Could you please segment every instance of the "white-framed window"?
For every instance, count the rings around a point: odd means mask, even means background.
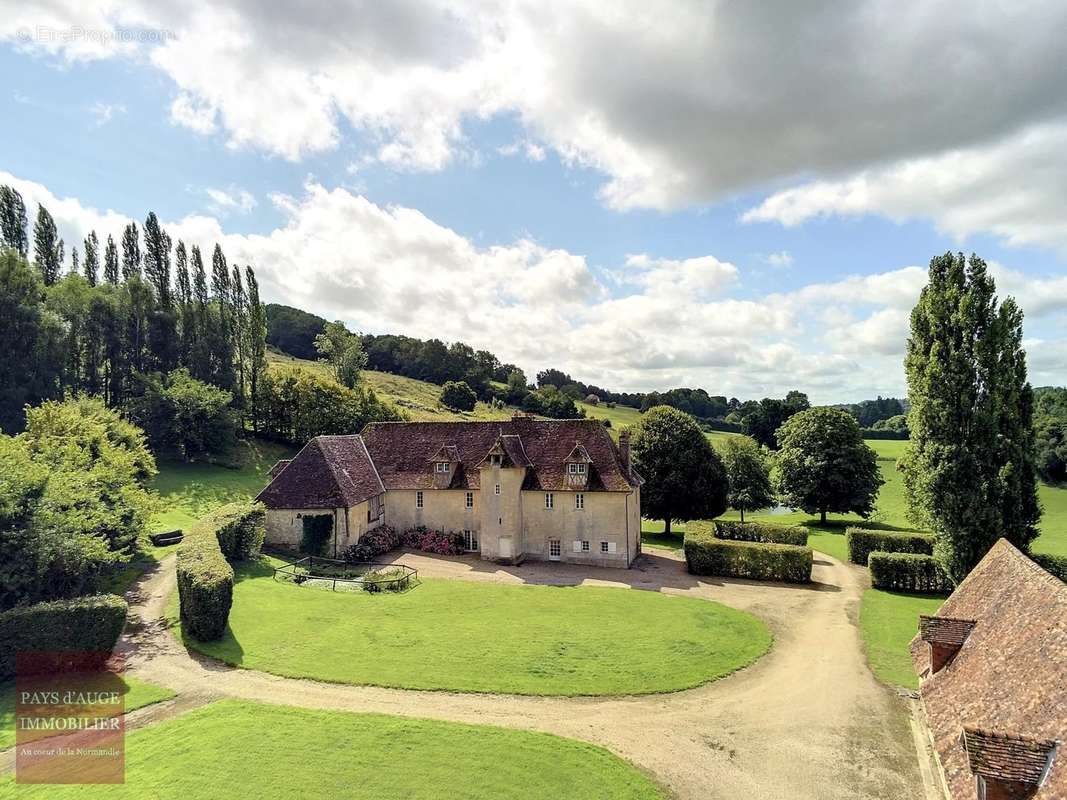
[[[549,557],[555,559],[559,559],[561,555],[561,542],[557,539],[549,539]]]
[[[572,463],[568,464],[568,474],[577,475],[582,475],[586,474],[586,470],[587,466],[585,463]]]
[[[415,504],[416,508],[424,508],[424,499],[422,491],[416,491]]]
[[[554,505],[554,497],[553,493],[545,493],[545,509],[553,509]]]
[[[609,553],[609,541],[600,541],[600,553]]]
[[[581,540],[581,552],[590,552],[590,540]]]
[[[584,510],[584,493],[575,493],[575,510]]]
[[[467,509],[473,508],[474,504],[474,496],[473,492],[466,492],[465,505]]]
[[[464,530],[464,546],[466,551],[471,552],[475,552],[479,550],[478,536],[476,531],[468,530]]]
[[[449,472],[450,466],[448,462],[436,462],[436,471],[439,473],[445,473]]]
[[[498,482],[498,484],[495,484],[495,494],[500,496],[501,492],[501,486]]]

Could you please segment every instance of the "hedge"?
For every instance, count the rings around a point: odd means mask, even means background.
[[[232,602],[234,573],[225,555],[237,560],[257,556],[263,541],[263,509],[259,505],[238,503],[224,506],[193,525],[178,551],[176,570],[180,604],[180,616],[184,631],[200,641],[219,640],[225,631]]]
[[[813,557],[811,548],[787,544],[727,540],[716,538],[714,525],[692,521],[687,526],[684,541],[684,551],[689,572],[698,575],[713,575],[799,583],[810,582]]]
[[[875,551],[869,555],[869,567],[873,588],[924,593],[939,593],[950,592],[955,586],[940,563],[930,555],[907,553],[888,553]]]
[[[97,595],[17,607],[0,613],[0,680],[15,675],[16,655],[20,652],[43,651],[61,653],[58,663],[54,660],[41,664],[42,670],[51,671],[98,666],[111,652],[123,629],[127,613],[127,602],[117,595]],[[87,654],[99,654],[99,658],[83,658]]]
[[[715,534],[716,538],[727,540],[785,544],[800,546],[807,546],[808,530],[801,526],[791,526],[776,524],[754,523],[746,523],[727,521],[719,521],[715,523]]]
[[[920,533],[905,533],[850,527],[846,529],[846,541],[850,562],[864,566],[868,566],[868,557],[872,552],[895,553],[906,553],[932,555],[934,540],[933,535]]]
[[[1067,582],[1067,556],[1059,556],[1047,554],[1031,554],[1030,558],[1045,570],[1051,574],[1057,577],[1062,581]]]

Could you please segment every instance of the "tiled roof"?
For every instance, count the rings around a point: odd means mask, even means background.
[[[626,474],[618,451],[605,428],[595,420],[540,420],[528,417],[518,417],[508,421],[371,423],[361,433],[386,489],[427,489],[433,486],[433,477],[426,464],[428,458],[445,446],[454,446],[461,462],[451,487],[475,489],[479,486],[478,466],[499,440],[508,461],[517,466],[528,466],[523,489],[553,491],[566,489],[564,461],[579,441],[589,454],[593,465],[587,490],[628,491],[642,481],[635,473]]]
[[[381,493],[384,489],[361,438],[357,436],[320,436],[308,443],[256,498],[270,508],[335,508],[355,505]]]
[[[270,469],[268,474],[271,479],[275,478],[291,461],[293,459],[283,459],[276,462]]]
[[[993,731],[1038,742],[1064,739],[1067,732],[1067,586],[1002,539],[994,546],[944,603],[938,616],[977,622],[952,662],[923,682],[920,691],[935,747],[953,800],[975,800],[976,788],[968,754],[961,741],[963,729]],[[1060,754],[1053,761],[1046,780],[1033,796],[1033,800],[1067,799],[1067,758]],[[916,671],[921,675],[929,669],[930,645],[917,635],[910,645]]]
[[[371,423],[359,436],[320,436],[308,443],[257,498],[270,508],[332,508],[354,505],[389,489],[432,489],[435,477],[432,461],[447,458],[456,463],[448,489],[479,489],[479,465],[496,444],[503,452],[505,465],[526,468],[523,489],[551,491],[568,489],[564,462],[577,444],[591,458],[590,476],[582,491],[628,491],[642,482],[635,472],[626,473],[618,451],[604,427],[594,420],[540,420],[524,417],[504,422]]]
[[[946,645],[962,646],[976,623],[972,620],[966,620],[937,616],[920,615],[920,637],[927,642]]]
[[[964,728],[961,740],[966,751],[971,772],[989,779],[1010,782],[1018,782],[1036,785],[1041,782],[1059,743],[1052,740],[1036,740],[975,729]]]

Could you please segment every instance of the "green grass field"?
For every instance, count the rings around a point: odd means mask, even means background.
[[[557,800],[564,797],[630,800],[652,800],[666,796],[648,777],[604,748],[543,733],[381,715],[309,710],[224,700],[126,735],[126,777],[124,785],[15,785],[12,775],[0,780],[0,794],[22,798],[180,798],[184,800],[226,800],[253,797],[263,800],[332,800],[336,798],[430,800],[437,798]]]
[[[89,685],[72,684],[69,678],[61,679],[57,688],[64,689],[76,686],[80,689],[93,688],[98,690],[119,691],[124,695],[124,708],[126,712],[174,697],[174,693],[164,687],[134,678],[123,676],[115,678],[103,675],[101,683],[94,679]],[[12,680],[0,685],[0,750],[14,746],[16,739],[15,722],[16,700],[15,684]]]
[[[227,633],[219,642],[201,643],[187,638],[186,644],[227,663],[287,676],[401,688],[562,696],[643,694],[679,690],[717,679],[755,660],[769,648],[772,637],[764,624],[752,616],[716,603],[646,591],[610,588],[507,585],[429,579],[404,594],[339,593],[273,581],[267,559],[240,569]],[[177,617],[176,599],[172,598],[170,616]]]
[[[878,679],[885,683],[914,689],[918,687],[918,679],[912,666],[908,645],[917,632],[919,614],[934,614],[944,601],[944,597],[893,592],[869,588],[864,594],[861,610],[860,623],[864,647],[870,667]]]

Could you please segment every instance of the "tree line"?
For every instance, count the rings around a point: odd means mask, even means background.
[[[118,408],[145,393],[145,376],[183,369],[194,378],[231,394],[235,412],[258,429],[257,400],[266,370],[266,316],[253,267],[229,264],[221,246],[216,243],[208,266],[199,247],[173,240],[151,211],[141,227],[130,221],[117,243],[110,233],[102,243],[94,229],[79,246],[66,246],[49,211],[40,204],[32,229],[32,261],[25,203],[17,191],[6,185],[0,188],[0,233],[4,247],[0,259],[0,311],[7,353],[0,370],[0,430],[19,431],[24,423],[24,407],[73,392],[100,396],[109,407]]]

